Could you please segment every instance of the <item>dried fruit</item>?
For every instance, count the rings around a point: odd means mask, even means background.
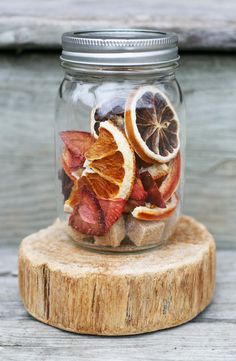
[[[87,180],[98,198],[113,199],[117,198],[128,199],[133,186],[135,175],[135,160],[134,153],[123,132],[115,125],[110,121],[106,121],[101,124],[100,129],[99,137],[86,153],[86,158],[87,160],[85,164],[86,167],[83,175]]]
[[[117,199],[111,200],[100,199],[99,201],[101,208],[102,209],[104,213],[105,225],[105,232],[107,232],[111,227],[118,219],[121,215],[124,209],[125,204],[125,200],[121,199]]]
[[[176,190],[179,184],[181,172],[181,157],[180,152],[179,152],[176,157],[176,158],[171,161],[169,165],[169,171],[167,176],[161,184],[159,189],[161,193],[164,200],[166,201],[170,199],[172,195]]]
[[[119,247],[127,232],[131,241],[137,246],[146,246],[162,242],[165,224],[175,213],[178,202],[178,198],[175,192],[179,183],[181,164],[179,149],[180,145],[179,134],[179,121],[176,113],[167,97],[154,86],[143,86],[133,92],[128,98],[127,102],[122,98],[115,98],[95,107],[91,113],[91,133],[76,131],[64,131],[59,134],[64,144],[61,161],[63,166],[61,174],[63,192],[65,200],[64,205],[64,211],[69,214],[68,226],[73,237],[78,234],[77,240],[81,241],[94,235],[95,245]],[[122,213],[128,213],[126,227]]]
[[[122,98],[116,97],[112,99],[105,102],[100,105],[98,105],[92,109],[90,117],[91,125],[91,132],[95,138],[97,138],[99,134],[100,123],[105,121],[110,120],[119,127],[123,128],[124,118],[124,110],[125,100]]]
[[[132,214],[135,218],[148,221],[152,221],[156,220],[157,221],[165,219],[171,216],[175,210],[178,202],[178,199],[176,194],[174,194],[166,205],[166,208],[162,208],[158,207],[152,208],[145,206],[140,206],[135,208],[132,212]]]
[[[79,201],[74,208],[72,213],[69,219],[69,225],[74,229],[84,234],[89,235],[104,235],[106,227],[105,223],[105,219],[103,210],[102,210],[98,200],[93,192],[85,184],[80,188],[79,195]]]
[[[142,182],[139,176],[136,176],[136,177],[132,190],[130,197],[131,200],[141,201],[145,201],[147,197],[148,194],[147,193],[144,189]]]
[[[167,164],[154,163],[154,164],[145,168],[144,167],[140,169],[140,173],[147,171],[148,171],[154,180],[158,180],[159,179],[166,176],[168,174],[169,168]]]
[[[139,206],[144,206],[145,204],[145,200],[136,200],[129,198],[129,199],[126,203],[124,209],[124,213],[131,213],[134,209],[135,208]]]
[[[79,157],[75,157],[70,150],[65,147],[64,148],[62,154],[62,158],[64,162],[68,167],[70,170],[70,172],[72,172],[83,165],[84,160],[81,161],[81,156]]]
[[[71,168],[82,167],[85,160],[85,154],[87,150],[91,147],[94,142],[94,138],[88,132],[76,131],[62,131],[61,133],[60,131],[60,136],[65,146],[65,148],[63,152],[63,158],[66,164]],[[72,164],[77,164],[74,166],[70,165]]]
[[[69,205],[71,204],[68,204],[67,200],[64,204],[64,205],[63,209],[65,213],[67,213],[71,214],[73,212],[73,208]]]
[[[76,180],[73,184],[73,186],[70,193],[69,197],[66,201],[66,205],[68,206],[66,209],[70,209],[68,207],[71,207],[73,209],[75,205],[79,202],[79,197],[80,189],[79,182]]]
[[[167,206],[166,205],[162,196],[155,181],[154,181],[152,177],[148,171],[142,172],[140,176],[145,190],[148,194],[146,201],[152,203],[150,204],[155,205],[161,208],[165,208]]]
[[[78,187],[75,191],[76,204],[73,204],[73,194],[71,197],[71,201],[70,206],[75,207],[71,216],[70,215],[69,223],[73,228],[79,231],[84,234],[101,236],[107,233],[115,222],[116,222],[121,215],[124,209],[125,200],[121,199],[109,200],[102,199],[98,199],[95,194],[86,183],[85,179],[81,179],[78,183]],[[79,192],[76,190],[79,189]]]
[[[90,172],[88,168],[84,170],[84,176],[80,179],[86,179],[87,183],[93,190],[98,197],[101,197],[107,199],[115,199],[119,191],[119,186],[111,182],[106,180],[102,177],[94,172]]]
[[[84,170],[84,168],[78,168],[72,172],[71,175],[77,180],[79,180],[81,177]]]
[[[65,162],[62,157],[61,159],[61,164],[63,168],[63,169],[66,174],[71,180],[72,181],[76,180],[75,179],[75,177],[71,174],[73,173],[73,169],[69,168],[69,167]]]
[[[130,95],[126,103],[125,110],[125,131],[135,151],[141,159],[148,163],[153,163],[154,160],[163,163],[168,162],[176,156],[180,147],[179,132],[179,121],[176,113],[168,98],[154,86],[144,86],[141,87]]]

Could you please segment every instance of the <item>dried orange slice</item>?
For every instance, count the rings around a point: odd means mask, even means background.
[[[160,191],[164,200],[166,201],[170,199],[172,195],[176,190],[178,186],[180,181],[181,171],[181,158],[180,151],[175,158],[169,164],[169,170],[168,174],[164,180],[161,184],[159,188]]]
[[[128,199],[133,187],[135,176],[135,158],[134,153],[123,131],[116,126],[113,122],[109,121],[101,122],[99,133],[99,137],[96,141],[86,153],[85,169],[82,175],[82,178],[86,178],[86,180],[92,188],[98,198],[111,199],[119,198]]]
[[[142,86],[128,97],[125,108],[125,130],[132,146],[141,159],[148,163],[153,163],[154,160],[163,163],[168,162],[176,156],[180,147],[179,130],[179,119],[172,105],[167,97],[154,86]]]
[[[118,127],[123,128],[124,122],[124,113],[125,99],[119,97],[115,97],[113,98],[95,106],[92,110],[90,115],[91,133],[95,138],[98,138],[99,133],[100,123],[105,121],[110,120],[118,126]]]
[[[170,200],[166,204],[166,208],[162,208],[156,207],[151,208],[146,206],[139,206],[135,208],[132,212],[133,217],[134,217],[141,220],[152,221],[156,221],[160,220],[165,219],[171,216],[175,210],[178,202],[178,198],[176,194],[173,194]]]

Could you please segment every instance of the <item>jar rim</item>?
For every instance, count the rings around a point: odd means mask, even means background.
[[[60,58],[62,62],[68,64],[75,64],[87,66],[91,65],[95,66],[116,67],[158,66],[165,65],[178,62],[179,58],[178,51],[178,38],[176,34],[172,33],[167,33],[154,28],[146,29],[126,28],[128,29],[101,29],[83,30],[64,33],[62,36],[62,53]]]

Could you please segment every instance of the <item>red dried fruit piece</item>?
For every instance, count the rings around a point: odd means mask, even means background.
[[[109,200],[102,199],[98,199],[95,194],[87,184],[85,176],[78,181],[79,192],[78,197],[78,203],[74,206],[74,210],[69,219],[69,224],[70,226],[84,234],[91,235],[101,236],[105,234],[117,220],[121,215],[124,209],[125,204],[125,200],[121,199]]]
[[[164,208],[167,206],[166,205],[160,192],[157,185],[148,171],[146,171],[140,174],[140,175],[144,188],[148,194],[146,201],[151,203],[152,204],[157,206],[160,208]]]
[[[121,215],[124,210],[125,204],[126,203],[125,200],[121,199],[107,200],[103,199],[99,199],[99,202],[102,209],[104,213],[105,222],[106,226],[105,232],[107,232],[111,227],[118,219]]]
[[[160,187],[166,178],[168,176],[164,176],[156,180],[155,181],[158,187],[158,188],[160,192]]]
[[[146,197],[147,199],[148,194],[145,190],[142,183],[141,179],[138,176],[135,180],[134,184],[130,197],[130,199],[138,201],[145,201]]]
[[[78,203],[74,208],[72,213],[69,219],[69,225],[76,230],[84,234],[91,235],[98,235],[96,236],[104,235],[106,228],[104,213],[98,200],[95,195],[89,187],[84,185],[80,188],[79,195],[79,199]]]
[[[69,177],[73,182],[76,178],[72,175],[73,169],[69,168],[69,167],[66,163],[62,157],[61,159],[61,163],[64,170],[68,177]]]
[[[181,172],[181,156],[179,151],[177,155],[170,163],[169,166],[169,171],[167,175],[161,184],[159,189],[161,193],[164,200],[167,201],[169,200],[176,190],[179,184]]]
[[[134,209],[135,208],[139,206],[144,206],[145,204],[145,200],[139,200],[129,199],[125,205],[124,209],[124,213],[131,213]]]
[[[94,139],[91,135],[91,134],[87,132],[77,131],[60,131],[60,136],[65,145],[65,146],[70,153],[71,158],[70,161],[72,162],[76,162],[76,166],[78,167],[82,166],[85,160],[85,154],[92,145],[94,143]]]
[[[62,157],[67,166],[69,167],[71,171],[73,171],[77,169],[77,168],[82,166],[84,162],[84,159],[82,162],[81,158],[82,159],[80,155],[80,157],[76,157],[72,154],[70,150],[65,147],[64,146],[63,154],[62,152]]]

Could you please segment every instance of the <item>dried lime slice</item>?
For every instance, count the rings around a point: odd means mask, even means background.
[[[179,119],[172,105],[167,97],[154,86],[144,86],[141,87],[130,95],[126,103],[125,110],[125,127],[126,133],[135,151],[141,159],[148,163],[153,163],[153,161],[157,161],[161,163],[165,163],[176,157],[180,147],[179,130]]]

